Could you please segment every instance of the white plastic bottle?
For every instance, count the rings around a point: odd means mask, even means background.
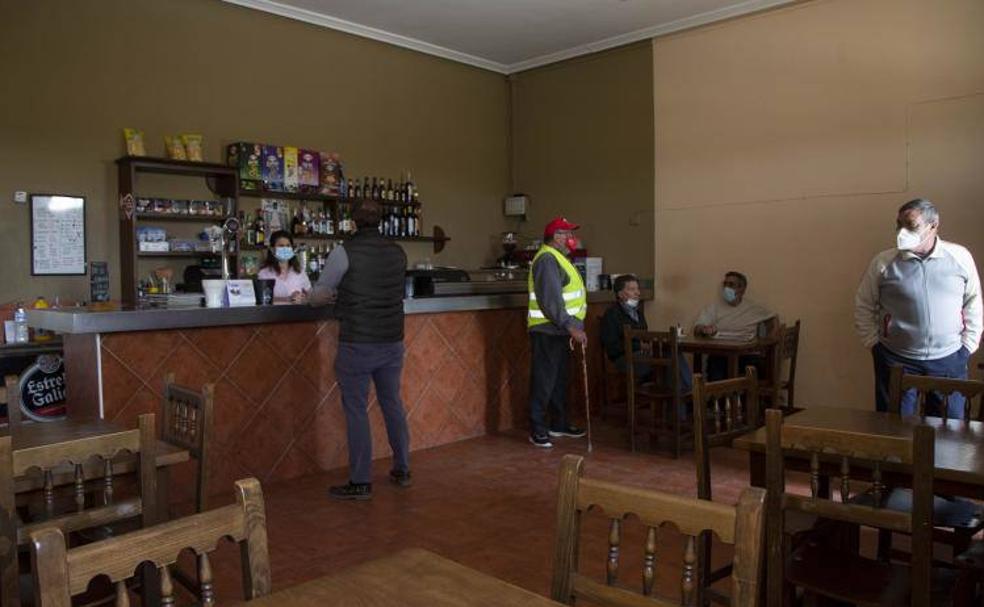
[[[26,312],[22,304],[18,304],[14,314],[15,334],[15,343],[27,343],[29,340],[29,333],[26,316]]]

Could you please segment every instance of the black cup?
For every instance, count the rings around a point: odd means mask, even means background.
[[[273,301],[274,288],[276,280],[272,279],[253,279],[256,302],[257,305],[271,305]]]

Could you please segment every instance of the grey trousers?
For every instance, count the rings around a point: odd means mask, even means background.
[[[352,483],[370,483],[372,479],[372,441],[367,409],[370,378],[374,382],[378,401],[387,431],[389,444],[393,452],[393,470],[409,471],[409,432],[400,392],[400,384],[403,364],[404,346],[402,342],[382,343],[358,343],[340,342],[338,348],[335,369],[341,392],[346,421],[350,472],[349,477]]]

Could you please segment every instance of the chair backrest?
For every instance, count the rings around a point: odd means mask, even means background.
[[[773,360],[771,376],[771,381],[773,385],[773,406],[777,405],[779,395],[784,388],[786,392],[786,407],[792,407],[794,403],[794,391],[798,352],[798,347],[801,321],[797,320],[792,326],[783,325],[779,328],[776,339],[776,345],[773,349]],[[783,370],[788,360],[788,372],[784,380],[783,376]]]
[[[218,541],[226,536],[241,545],[244,599],[248,600],[269,594],[271,586],[264,503],[260,484],[255,478],[236,481],[237,503],[172,521],[106,540],[71,549],[66,548],[64,536],[58,529],[48,528],[38,530],[31,535],[31,552],[35,578],[35,591],[41,607],[71,607],[71,597],[84,592],[92,579],[99,575],[106,575],[116,588],[116,607],[129,606],[126,579],[133,577],[141,563],[150,562],[160,573],[162,604],[174,604],[173,583],[168,566],[176,562],[181,551],[190,548],[197,557],[203,605],[215,605],[213,573],[208,554],[216,549]]]
[[[0,389],[0,404],[5,404],[7,408],[8,427],[13,428],[20,424],[22,420],[20,405],[19,384],[19,379],[17,375],[10,374],[5,376],[4,384]]]
[[[755,429],[760,425],[757,370],[753,366],[748,366],[744,377],[706,383],[702,374],[695,374],[693,382],[694,437],[699,499],[712,500],[710,465],[710,448],[730,445],[732,440]]]
[[[18,543],[25,543],[30,533],[41,526],[55,526],[67,533],[105,525],[120,520],[140,516],[143,527],[157,523],[157,483],[155,414],[144,414],[139,417],[139,428],[131,430],[117,431],[13,451],[10,462],[11,478],[23,476],[33,470],[40,470],[44,478],[43,495],[46,517],[42,521],[23,525],[18,530]],[[139,496],[122,500],[115,499],[113,460],[125,451],[138,457],[139,483]],[[55,512],[55,471],[66,464],[74,466],[74,487],[75,509],[70,512]],[[102,463],[102,505],[86,508],[86,483],[97,479],[85,478],[84,464],[97,457]]]
[[[214,384],[207,384],[198,392],[174,383],[175,376],[173,372],[165,374],[165,384],[163,393],[161,438],[165,441],[187,450],[197,463],[196,512],[203,512],[207,507],[209,468],[209,454],[211,447],[213,432]]]
[[[912,535],[911,585],[913,605],[930,605],[933,484],[935,432],[925,425],[914,426],[912,437],[875,436],[849,431],[815,428],[795,425],[795,415],[785,422],[781,410],[771,409],[766,411],[767,441],[766,469],[768,514],[767,521],[769,606],[782,604],[784,573],[783,536],[785,511],[795,510],[830,519]],[[910,512],[883,509],[882,467],[906,470],[912,473],[913,506]],[[811,496],[785,493],[785,457],[792,452],[809,457]],[[872,486],[872,506],[850,502],[852,475],[865,479],[869,469]],[[820,475],[840,477],[840,502],[819,496]],[[862,470],[852,471],[852,461]]]
[[[561,463],[557,513],[557,535],[552,585],[552,599],[570,605],[577,599],[587,600],[593,604],[619,606],[642,605],[651,597],[654,605],[692,605],[698,593],[698,559],[697,538],[705,531],[713,532],[721,541],[736,546],[731,579],[731,605],[744,607],[757,604],[763,533],[765,491],[751,487],[742,493],[737,507],[615,484],[583,477],[583,457],[566,454]],[[685,537],[679,604],[653,599],[657,539],[658,529],[669,522]],[[611,519],[605,584],[578,572],[579,536],[582,514],[592,508],[599,508]],[[644,558],[641,593],[617,584],[621,546],[621,524],[628,514],[634,514],[647,528],[647,536],[643,550]]]
[[[643,330],[636,330],[626,326],[623,333],[625,354],[627,366],[627,386],[636,386],[635,363],[643,363],[655,369],[669,369],[661,373],[656,372],[653,377],[654,381],[661,383],[668,379],[670,383],[669,387],[677,397],[682,397],[682,389],[679,379],[679,350],[678,339],[674,326],[668,332],[659,332]],[[640,347],[633,348],[634,344]]]
[[[936,392],[940,395],[942,416],[945,421],[949,417],[948,406],[950,398],[956,393],[963,395],[965,400],[961,420],[969,422],[972,418],[973,404],[975,400],[979,403],[977,421],[984,421],[984,401],[981,397],[984,392],[984,381],[955,379],[905,374],[902,367],[892,366],[890,378],[889,412],[900,414],[903,396],[910,390],[915,390],[917,394],[917,415],[926,416],[926,402],[928,394]]]

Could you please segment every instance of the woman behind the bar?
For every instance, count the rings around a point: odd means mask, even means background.
[[[276,280],[273,295],[276,300],[289,300],[296,303],[304,301],[311,288],[310,280],[301,267],[295,252],[293,239],[287,231],[279,230],[272,234],[269,240],[270,245],[264,262],[256,277],[260,279],[272,279]]]

